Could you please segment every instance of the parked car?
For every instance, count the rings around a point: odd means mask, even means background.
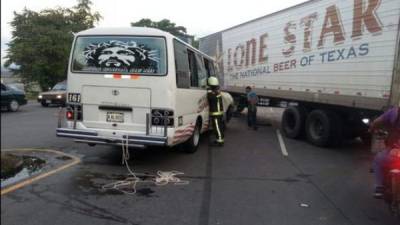
[[[10,111],[14,112],[18,110],[21,105],[23,105],[27,104],[27,102],[25,94],[23,91],[10,87],[5,84],[1,83],[1,109],[5,108]]]
[[[66,101],[66,90],[67,88],[66,81],[65,81],[58,83],[50,90],[46,92],[41,92],[38,96],[37,100],[42,106],[46,107],[50,105],[51,104],[55,104],[59,105],[64,106]]]

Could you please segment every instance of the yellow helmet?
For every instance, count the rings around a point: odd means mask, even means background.
[[[211,86],[219,86],[219,82],[217,78],[212,76],[213,77],[209,77],[208,80],[208,85]]]

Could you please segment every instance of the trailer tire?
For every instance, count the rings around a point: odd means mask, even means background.
[[[307,113],[304,107],[298,106],[293,106],[286,108],[282,116],[282,119],[281,128],[283,132],[287,137],[292,138],[299,138],[303,136],[304,134],[304,126],[307,114]]]
[[[324,110],[313,110],[308,116],[306,120],[305,128],[308,141],[317,146],[323,147],[339,145],[342,140],[342,121],[340,117],[335,113],[330,111]]]
[[[200,136],[201,124],[200,120],[197,120],[192,136],[184,143],[183,142],[182,148],[184,152],[188,153],[192,153],[196,152],[200,142]]]

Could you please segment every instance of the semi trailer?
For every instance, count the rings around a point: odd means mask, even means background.
[[[400,100],[400,65],[399,36],[400,0],[311,0],[300,4],[238,25],[210,35],[200,38],[199,49],[203,52],[215,58],[223,85],[223,89],[231,93],[239,110],[244,109],[246,102],[243,98],[246,86],[250,86],[260,97],[259,106],[285,107],[281,125],[283,133],[290,138],[299,138],[306,137],[308,141],[318,146],[328,146],[338,144],[345,138],[359,137],[368,141],[367,123],[389,107],[398,105]]]

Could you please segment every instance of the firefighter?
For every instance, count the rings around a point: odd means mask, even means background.
[[[208,80],[209,89],[207,91],[207,95],[209,106],[209,110],[210,120],[214,129],[213,128],[216,138],[216,139],[214,143],[218,146],[223,146],[224,144],[224,134],[222,129],[223,111],[222,97],[221,93],[219,89],[219,83],[217,78],[215,77],[209,77]]]

